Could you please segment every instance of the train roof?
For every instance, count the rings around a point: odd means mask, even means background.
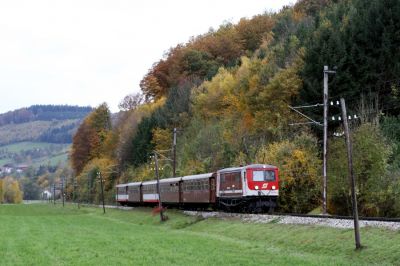
[[[276,166],[265,164],[252,164],[244,166],[240,167],[237,167],[225,168],[218,171],[219,172],[225,172],[240,171],[244,169],[255,168],[277,168]]]
[[[157,181],[155,180],[150,180],[152,181],[148,181],[142,182],[142,184],[143,186],[148,185],[158,184],[157,183]]]
[[[126,184],[128,186],[139,186],[143,183],[141,182],[134,182]]]
[[[181,181],[182,177],[174,177],[176,178],[172,178],[160,179],[160,183],[172,183]]]
[[[205,173],[207,174],[191,175],[182,177],[182,179],[183,181],[188,180],[203,179],[212,177],[215,174],[213,173]]]
[[[253,164],[245,166],[246,169],[251,168],[277,168],[277,167],[272,165],[266,164]]]
[[[121,187],[124,187],[128,185],[129,184],[119,184],[115,186],[118,188]]]

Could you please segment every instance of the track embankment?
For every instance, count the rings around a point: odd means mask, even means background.
[[[227,213],[221,212],[213,212],[191,211],[184,211],[185,214],[195,216],[200,216],[204,218],[236,219],[240,219],[244,222],[261,223],[291,224],[312,225],[325,226],[337,228],[349,229],[354,227],[354,221],[348,218],[335,218],[327,217],[323,216],[319,217],[316,215],[310,216],[312,217],[306,215],[302,216],[298,215],[294,216],[288,215],[278,215],[256,214]],[[373,220],[367,219],[369,220],[359,220],[360,227],[377,227],[384,228],[392,230],[400,230],[400,222],[396,221],[389,221]]]

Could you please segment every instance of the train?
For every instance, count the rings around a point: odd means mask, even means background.
[[[279,194],[279,172],[276,166],[265,164],[251,164],[245,166],[226,168],[219,170],[215,172],[162,179],[159,180],[159,194],[157,187],[157,180],[119,184],[116,185],[116,201],[123,206],[153,206],[158,204],[160,199],[164,207],[174,207],[191,210],[195,209],[200,210],[204,210],[208,209],[230,211],[255,213],[272,212],[277,205],[277,201]]]

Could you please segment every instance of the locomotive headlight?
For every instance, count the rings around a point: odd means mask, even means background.
[[[257,190],[260,188],[256,185],[255,188]]]
[[[277,188],[274,186],[272,186],[272,190],[275,190]]]

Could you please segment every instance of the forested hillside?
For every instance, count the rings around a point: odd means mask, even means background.
[[[91,107],[85,107],[62,105],[34,105],[27,108],[23,108],[5,113],[0,115],[0,126],[11,124],[17,124],[35,121],[46,121],[59,120],[80,119],[86,116],[89,112],[93,111]]]
[[[280,167],[281,186],[279,204],[282,211],[295,212],[308,212],[321,205],[321,145],[322,131],[319,126],[299,123],[308,121],[289,109],[289,105],[312,105],[316,107],[301,110],[319,122],[322,118],[322,108],[317,104],[322,102],[323,67],[336,68],[336,75],[330,75],[330,101],[335,102],[341,97],[345,97],[349,114],[358,118],[350,121],[353,141],[355,173],[357,179],[359,207],[362,215],[379,216],[400,216],[400,77],[400,1],[396,0],[300,0],[293,6],[283,8],[279,13],[266,13],[247,19],[243,18],[236,24],[228,23],[170,49],[166,55],[152,66],[141,82],[142,93],[124,97],[117,120],[111,123],[110,112],[106,104],[99,105],[83,122],[74,137],[71,155],[71,163],[80,188],[80,195],[89,195],[88,200],[97,201],[99,185],[95,181],[97,171],[101,169],[106,180],[107,196],[112,199],[115,183],[153,179],[155,174],[149,157],[154,149],[163,154],[161,176],[172,177],[171,152],[173,128],[178,128],[177,147],[177,176],[214,171],[220,168],[250,163],[269,163]],[[328,169],[328,209],[330,213],[350,214],[351,204],[347,176],[347,163],[344,139],[334,137],[343,130],[340,121],[329,119]],[[329,117],[338,116],[341,110],[333,104],[329,111]]]
[[[72,143],[72,136],[83,118],[92,111],[92,107],[84,107],[61,105],[35,105],[30,107],[8,112],[0,115],[0,146],[2,145],[25,141],[34,141],[56,143]]]

